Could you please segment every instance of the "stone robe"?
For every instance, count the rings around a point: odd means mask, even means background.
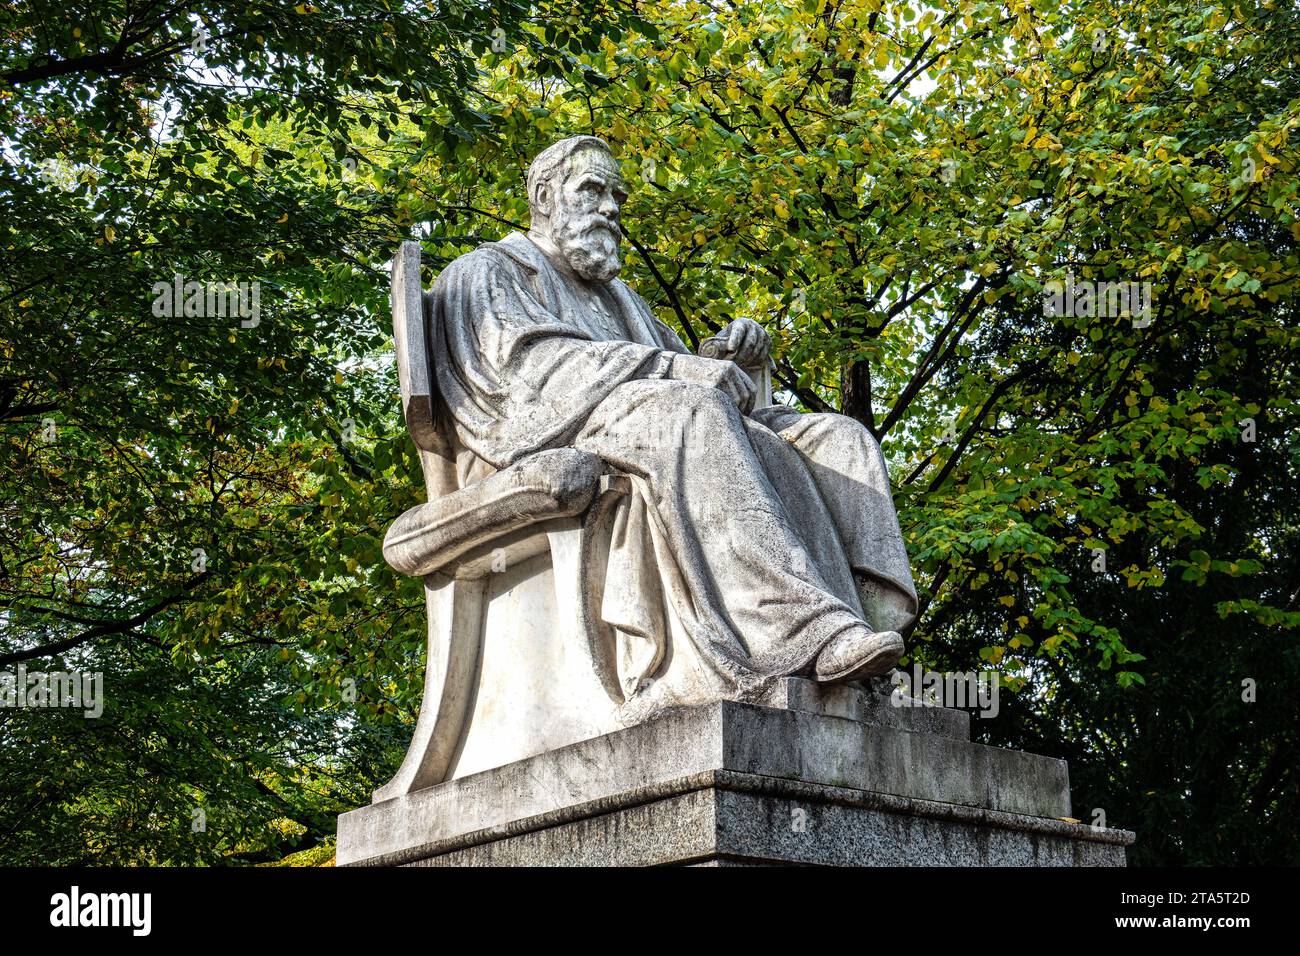
[[[675,357],[689,350],[621,280],[588,284],[519,232],[460,257],[443,271],[431,289],[433,366],[456,444],[458,478],[462,487],[540,450],[568,446],[599,455],[612,471],[630,476],[634,492],[617,502],[608,543],[588,558],[582,574],[601,621],[615,636],[617,677],[629,721],[657,708],[718,698],[751,699],[761,695],[774,678],[804,672],[827,641],[862,620],[875,630],[900,629],[912,623],[918,606],[880,449],[871,434],[852,419],[771,406],[743,416],[720,390],[670,379]]]

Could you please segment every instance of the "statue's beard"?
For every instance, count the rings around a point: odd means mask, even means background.
[[[557,247],[571,268],[586,281],[605,282],[615,277],[621,269],[621,262],[618,254],[619,234],[616,226],[600,214],[566,218],[554,226],[553,235]]]

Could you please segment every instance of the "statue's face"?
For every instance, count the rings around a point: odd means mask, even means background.
[[[574,271],[589,281],[607,282],[620,272],[619,245],[621,236],[618,226],[621,204],[627,199],[622,178],[614,161],[602,150],[593,148],[580,150],[571,156],[566,166],[552,181],[550,224],[551,239]]]

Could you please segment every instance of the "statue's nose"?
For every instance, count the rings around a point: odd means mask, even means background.
[[[616,200],[610,197],[602,201],[599,209],[600,213],[608,218],[612,221],[616,221],[619,214],[619,206]]]

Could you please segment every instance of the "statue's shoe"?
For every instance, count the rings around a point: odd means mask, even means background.
[[[815,678],[821,682],[834,682],[858,679],[884,674],[896,665],[904,652],[904,643],[900,633],[892,631],[872,632],[863,627],[849,629],[832,639],[819,653],[814,664]]]

